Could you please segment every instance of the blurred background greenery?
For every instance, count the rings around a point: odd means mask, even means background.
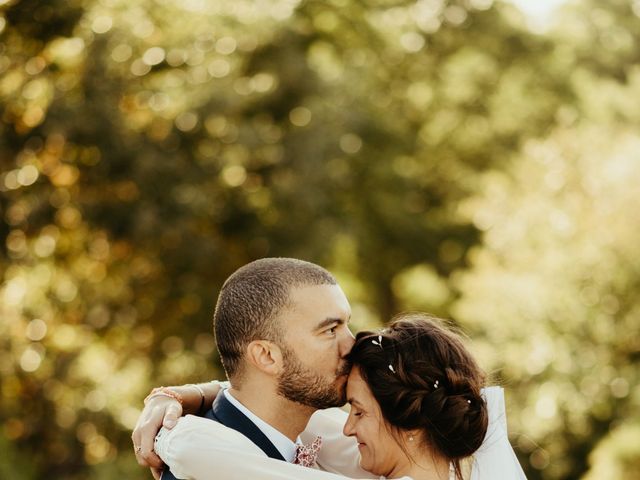
[[[640,335],[640,0],[569,1],[541,22],[510,4],[485,0],[175,0],[0,0],[0,277],[0,477],[4,479],[151,478],[135,462],[129,437],[147,391],[153,386],[222,377],[211,333],[212,310],[220,283],[239,266],[262,256],[293,256],[317,262],[335,272],[353,304],[355,329],[380,325],[396,311],[420,309],[453,318],[467,331],[484,366],[507,388],[510,436],[530,479],[636,479],[640,470]],[[520,6],[543,6],[541,2],[519,0]]]

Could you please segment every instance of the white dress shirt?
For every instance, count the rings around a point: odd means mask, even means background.
[[[296,454],[296,444],[283,434],[260,418],[252,412],[232,395],[228,389],[224,389],[223,393],[229,402],[239,410],[260,429],[287,462],[291,463],[295,460]]]
[[[348,478],[368,479],[379,478],[360,468],[357,442],[354,438],[342,436],[342,427],[346,419],[346,412],[335,408],[316,412],[312,417],[306,429],[300,436],[302,442],[309,443],[318,435],[322,436],[323,440],[315,468],[309,468],[269,458],[263,451],[244,435],[217,422],[204,418],[188,415],[179,419],[177,425],[170,430],[162,428],[156,439],[154,450],[178,479],[209,480],[216,478],[231,480],[259,479],[264,480],[336,480]]]
[[[303,467],[270,458],[250,440],[240,433],[214,421],[190,415],[181,418],[172,430],[163,428],[156,438],[155,451],[170,468],[176,477],[181,479],[210,480],[217,478],[228,480],[244,480],[248,478],[264,480],[338,480],[346,477],[366,479],[379,478],[359,468],[359,454],[356,442],[353,438],[342,436],[342,428],[347,416],[346,412],[335,408],[316,412],[300,437],[306,444],[318,435],[323,436],[323,445],[317,458],[317,469]],[[470,480],[527,480],[508,440],[506,428],[506,419],[503,390],[498,387],[489,387],[483,391],[489,410],[489,426],[483,444],[474,456]],[[407,476],[398,480],[410,480]]]

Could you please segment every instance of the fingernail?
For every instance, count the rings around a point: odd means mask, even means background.
[[[174,427],[176,424],[176,420],[170,419],[166,420],[165,419],[164,425],[165,427],[170,428]]]

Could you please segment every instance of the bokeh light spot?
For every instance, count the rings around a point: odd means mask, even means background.
[[[106,15],[103,15],[96,17],[92,23],[91,28],[94,33],[101,34],[107,33],[112,28],[113,24],[113,20],[110,16]]]
[[[236,40],[232,37],[227,36],[219,39],[216,43],[216,51],[221,54],[226,55],[230,55],[236,50],[237,44]]]
[[[210,75],[216,78],[222,78],[228,75],[231,69],[230,64],[226,59],[219,58],[212,61],[208,67],[208,71]]]
[[[38,341],[42,340],[45,336],[47,332],[47,326],[45,322],[41,319],[33,319],[28,323],[26,331],[26,335],[28,339],[34,341]]]
[[[142,59],[144,63],[148,65],[153,66],[157,65],[164,61],[165,57],[165,51],[160,47],[152,47],[147,50],[143,55]]]
[[[127,44],[119,44],[112,50],[111,54],[111,58],[115,61],[121,63],[126,61],[130,59],[132,55],[133,51],[131,46]]]
[[[303,127],[308,125],[311,121],[312,117],[312,113],[308,108],[304,107],[296,107],[289,112],[289,118],[292,124],[299,127]]]
[[[183,112],[177,117],[175,121],[176,127],[180,130],[184,132],[188,132],[192,130],[197,126],[198,122],[198,117],[196,113],[192,112]]]
[[[37,181],[39,174],[38,169],[33,165],[26,165],[20,169],[17,175],[17,180],[19,184],[23,186],[27,186],[31,185]]]
[[[409,52],[417,52],[423,48],[425,44],[425,40],[423,36],[416,32],[407,32],[400,37],[400,42],[403,48]]]
[[[345,153],[350,154],[354,154],[361,150],[362,142],[361,138],[357,135],[352,133],[344,134],[340,139],[340,147]]]
[[[225,183],[231,187],[237,187],[241,185],[246,181],[247,175],[246,171],[244,167],[240,165],[232,165],[224,168],[221,174],[222,178]]]
[[[34,372],[39,368],[42,361],[42,358],[40,354],[36,349],[32,347],[28,347],[23,353],[20,359],[20,367],[26,372]]]

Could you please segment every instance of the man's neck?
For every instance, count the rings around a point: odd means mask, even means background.
[[[267,386],[245,384],[239,389],[232,387],[229,391],[234,397],[255,415],[290,439],[295,442],[308,423],[311,416],[316,410],[313,408],[289,401]]]

